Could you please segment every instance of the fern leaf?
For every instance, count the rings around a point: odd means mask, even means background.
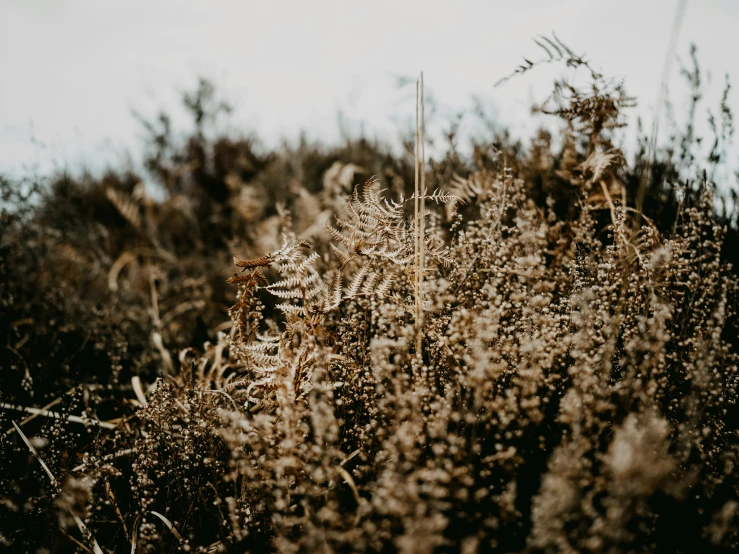
[[[379,275],[373,272],[368,275],[368,276],[364,283],[362,290],[363,294],[370,295],[374,293],[374,287],[379,278]]]
[[[285,303],[276,305],[276,308],[283,312],[283,313],[288,314],[295,316],[304,316],[304,311],[303,307],[298,305],[292,304],[283,304]]]
[[[298,290],[271,289],[266,289],[273,295],[285,299],[298,299],[302,297],[302,293]]]
[[[330,294],[326,295],[324,303],[324,312],[327,312],[336,307],[341,303],[342,295],[342,282],[341,275],[338,271],[335,276],[330,289]]]
[[[249,260],[239,259],[234,256],[234,264],[241,268],[246,269],[264,267],[268,267],[272,264],[273,260],[273,256],[269,254],[258,258]]]
[[[314,299],[318,297],[327,292],[326,287],[323,283],[316,286],[305,291],[305,299],[309,301]]]
[[[344,250],[336,246],[332,243],[329,244],[331,248],[337,255],[341,261],[344,266],[354,257]]]
[[[439,204],[444,204],[454,202],[458,200],[457,196],[449,191],[445,191],[441,189],[437,189],[428,199],[433,201]]]
[[[362,283],[369,270],[367,265],[363,265],[357,272],[351,282],[348,288],[346,294],[347,298],[352,298],[358,294]]]
[[[310,256],[301,262],[297,267],[297,273],[302,276],[305,272],[305,271],[309,269],[316,260],[320,258],[320,254],[313,252]]]
[[[394,275],[390,274],[383,279],[378,286],[375,293],[378,298],[382,298],[387,295],[394,280]]]
[[[333,238],[339,242],[348,245],[352,243],[352,239],[341,234],[339,230],[327,223],[326,225],[326,229]]]

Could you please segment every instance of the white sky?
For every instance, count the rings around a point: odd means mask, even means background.
[[[531,98],[544,99],[553,73],[541,70],[494,89],[493,84],[516,67],[524,57],[540,58],[533,36],[554,32],[576,52],[583,52],[607,75],[625,77],[627,90],[639,98],[641,113],[651,117],[678,0],[598,0],[418,1],[239,1],[129,0],[118,2],[95,0],[0,0],[0,173],[86,165],[96,168],[119,162],[127,151],[135,158],[140,151],[141,129],[131,116],[132,109],[152,116],[160,107],[178,113],[180,91],[193,89],[199,75],[210,78],[236,110],[228,125],[237,132],[253,132],[268,146],[306,130],[309,137],[331,142],[338,138],[337,111],[372,137],[393,138],[413,113],[412,91],[395,87],[395,77],[424,71],[427,90],[437,101],[441,118],[471,104],[473,94],[483,99],[494,113],[515,132],[525,133],[532,125],[527,111]],[[689,0],[676,51],[686,61],[690,41],[697,42],[702,65],[713,74],[710,99],[698,117],[705,120],[705,107],[716,109],[725,72],[739,80],[739,0]],[[686,87],[672,86],[673,100],[683,112]],[[730,103],[739,112],[739,81],[732,92]],[[678,64],[673,64],[673,83],[677,83]]]

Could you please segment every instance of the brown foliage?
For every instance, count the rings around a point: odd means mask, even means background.
[[[705,177],[681,196],[664,183],[688,169],[663,152],[654,160],[641,214],[634,205],[645,161],[630,165],[611,140],[630,102],[621,84],[612,85],[557,39],[542,42],[547,59],[585,70],[593,82],[587,92],[559,82],[547,110],[564,119],[561,148],[542,130],[528,149],[499,137],[466,161],[455,152],[428,167],[430,191],[411,196],[412,164],[359,140],[330,151],[307,145],[261,156],[249,140],[207,139],[207,124],[225,109],[205,84],[186,99],[197,126],[185,144],[174,145],[166,116],[150,126],[154,146],[147,163],[167,193],[161,201],[146,193],[138,176],[110,174],[102,179],[61,177],[24,200],[19,186],[3,181],[3,190],[16,209],[3,211],[0,250],[0,316],[6,352],[2,366],[0,544],[22,550],[74,550],[79,542],[113,551],[280,552],[680,552],[690,543],[702,552],[738,549],[737,332],[737,276],[726,260],[737,244],[733,214],[716,214],[713,185]],[[427,207],[420,225],[407,202],[422,196]],[[34,418],[22,423],[18,407],[39,406]],[[22,426],[31,448],[17,439],[11,419]],[[423,280],[419,280],[418,239],[424,247]],[[378,176],[349,190],[358,173]],[[50,483],[36,459],[41,460],[56,479]],[[229,277],[231,262],[242,271]]]

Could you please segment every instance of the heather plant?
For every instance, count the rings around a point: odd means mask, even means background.
[[[152,136],[148,168],[167,193],[157,201],[133,174],[110,174],[100,180],[59,177],[47,188],[1,185],[17,208],[4,211],[0,266],[4,332],[13,361],[2,365],[0,452],[6,470],[0,480],[0,545],[17,551],[174,552],[630,552],[734,551],[739,545],[738,416],[737,273],[728,261],[737,229],[733,214],[716,212],[716,191],[707,173],[694,173],[695,158],[666,149],[630,164],[613,139],[633,102],[622,83],[609,81],[555,37],[541,40],[543,63],[563,63],[585,74],[586,86],[560,80],[541,111],[563,120],[561,141],[540,130],[527,148],[500,137],[465,161],[455,151],[426,167],[422,105],[413,157],[399,158],[363,140],[330,151],[303,143],[291,150],[262,154],[252,140],[212,139],[209,127],[226,109],[206,82],[184,98],[196,124],[192,135],[178,145],[166,116],[147,126]],[[726,94],[722,102],[724,125],[711,160],[719,164],[732,122]],[[690,127],[677,143],[688,152],[694,139]],[[674,185],[688,169],[697,181]],[[527,61],[516,73],[536,70],[537,63]]]

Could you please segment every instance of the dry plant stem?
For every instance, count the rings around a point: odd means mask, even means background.
[[[414,280],[415,319],[417,338],[416,352],[420,357],[420,350],[419,345],[421,337],[420,323],[419,272],[420,235],[419,214],[419,131],[419,82],[416,80],[415,132],[415,141],[414,156],[415,168],[414,191],[414,266],[415,264]]]
[[[421,107],[421,172],[420,224],[419,243],[420,252],[419,257],[420,262],[418,271],[419,279],[419,303],[420,307],[419,318],[419,330],[417,342],[418,352],[422,353],[423,328],[424,324],[424,284],[425,262],[425,208],[426,186],[425,179],[426,175],[425,166],[425,114],[424,85],[423,72],[421,72],[421,93],[420,97]]]
[[[49,409],[57,404],[62,400],[62,396],[60,396],[50,402],[38,410],[33,412],[30,416],[22,420],[19,425],[22,426],[31,421],[40,415],[44,415]],[[5,432],[6,435],[9,435],[14,432],[14,429],[7,429]],[[1,406],[5,408],[5,403]],[[22,408],[23,412],[27,409]],[[69,393],[73,389],[70,389]],[[9,407],[8,409],[13,409]]]
[[[115,459],[130,455],[136,453],[136,449],[124,449],[113,454],[109,454],[103,457],[102,460],[104,462],[108,462]],[[76,466],[70,470],[71,472],[84,471],[86,468],[85,462],[77,466]]]
[[[128,541],[129,537],[130,538],[128,530],[123,516],[120,509],[116,498],[112,490],[108,481],[105,482],[106,491],[111,502],[122,525],[124,533]]]
[[[607,185],[601,180],[600,182],[603,193],[607,201],[609,208],[611,216],[612,221],[615,222],[616,220],[616,209],[609,191]]]
[[[60,532],[62,532],[66,537],[68,539],[71,541],[83,550],[83,551],[92,553],[93,551],[88,548],[88,547],[68,533],[63,528],[59,527]]]
[[[59,413],[50,411],[46,409],[49,406],[56,404],[56,401],[40,409],[13,405],[4,403],[0,403],[0,408],[10,410],[22,411],[33,415],[32,417],[42,416],[51,418],[64,420],[70,422],[84,424],[91,423],[96,424],[105,429],[115,429],[117,425],[110,423],[92,419],[87,420],[81,417],[72,415],[63,415]],[[27,418],[21,421],[21,425],[27,423],[31,418]],[[14,430],[10,429],[5,432],[6,436]]]
[[[147,255],[146,261],[148,272],[152,310],[152,322],[157,332],[161,330],[161,323],[159,314],[158,297],[152,264],[150,259]]]
[[[21,438],[35,458],[37,459],[49,478],[52,484],[55,488],[60,485],[48,467],[22,431],[16,423],[12,421],[13,426]]]
[[[424,238],[425,228],[425,137],[423,86],[423,73],[421,73],[419,95],[419,82],[416,83],[416,118],[415,171],[415,200],[414,204],[415,214],[415,270],[414,274],[416,334],[416,352],[420,363],[422,359],[423,327],[423,276],[425,265],[425,242]],[[419,101],[421,110],[420,119],[420,140],[419,137]],[[419,157],[420,159],[420,181],[419,178]]]

